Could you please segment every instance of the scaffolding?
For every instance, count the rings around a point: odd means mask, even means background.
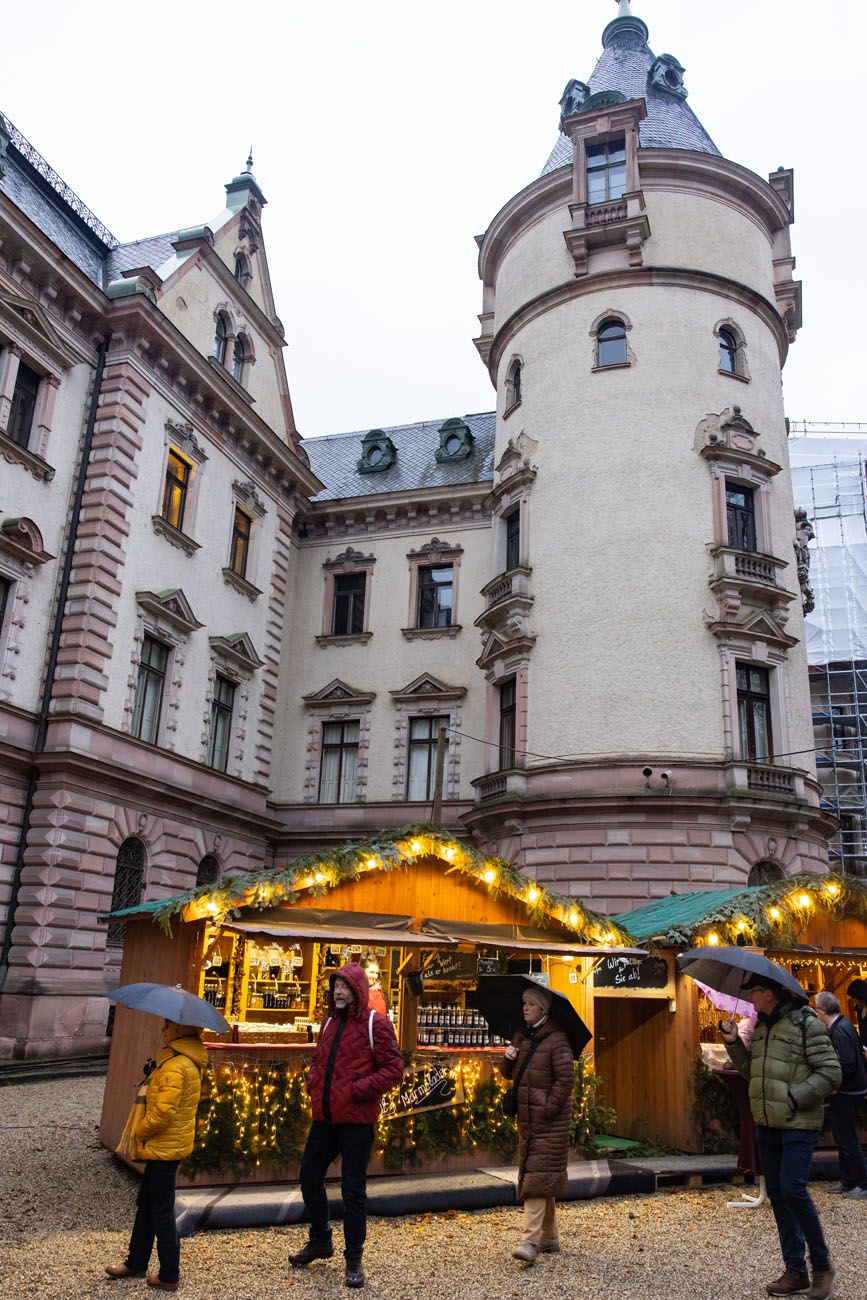
[[[820,426],[823,432],[816,437],[813,425],[793,425],[790,452],[795,505],[805,510],[816,535],[810,546],[810,578],[816,606],[807,617],[807,644],[817,771],[823,788],[822,806],[835,814],[840,824],[829,853],[834,867],[852,875],[867,876],[867,479],[867,426]]]

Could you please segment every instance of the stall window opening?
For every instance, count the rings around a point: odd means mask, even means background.
[[[157,740],[169,653],[169,647],[149,635],[144,635],[138,672],[131,730],[133,736],[148,743],[155,744]]]
[[[507,770],[515,767],[516,721],[516,681],[512,679],[499,686],[499,762],[500,770]]]
[[[322,724],[322,752],[319,793],[319,801],[323,803],[349,803],[355,801],[360,725],[357,720]]]
[[[449,564],[440,566],[422,566],[419,572],[419,594],[418,627],[449,627],[452,622],[453,594],[453,566]]]
[[[366,582],[366,573],[358,574],[340,574],[335,576],[332,627],[332,635],[337,636],[353,635],[363,632]]]
[[[739,728],[741,757],[751,761],[764,762],[773,756],[770,705],[770,682],[768,669],[738,663],[736,670]]]
[[[211,722],[209,742],[208,763],[210,767],[223,772],[227,771],[233,713],[234,699],[236,688],[235,684],[227,678],[218,674],[215,679],[214,691],[211,704]]]
[[[440,728],[448,729],[451,719],[446,715],[433,717],[410,718],[409,727],[409,749],[406,798],[410,801],[425,801],[433,799],[436,768],[436,755],[438,736]]]

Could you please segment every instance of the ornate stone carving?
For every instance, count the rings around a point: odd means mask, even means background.
[[[262,517],[266,512],[266,506],[257,493],[255,485],[251,480],[241,481],[236,480],[233,484],[233,490],[238,501],[257,517]]]
[[[334,569],[349,566],[367,566],[376,563],[376,557],[372,554],[366,556],[349,545],[345,550],[332,559],[327,559],[323,564],[324,569]]]
[[[559,102],[561,122],[579,112],[580,112],[590,95],[590,88],[585,83],[573,78],[567,82]]]
[[[27,565],[40,565],[55,558],[44,550],[42,535],[36,524],[30,518],[7,518],[0,523],[0,550],[12,555]]]
[[[815,597],[809,580],[810,572],[810,560],[809,543],[816,535],[804,508],[796,508],[794,513],[795,521],[795,533],[794,548],[796,559],[796,567],[802,598],[803,614],[809,614],[815,607]]]
[[[172,440],[184,453],[200,464],[208,460],[208,456],[196,438],[194,426],[189,421],[177,421],[168,418],[165,426]]]
[[[661,91],[681,99],[686,99],[688,93],[684,84],[684,68],[674,56],[667,54],[662,54],[656,58],[651,68],[648,78],[648,84]]]

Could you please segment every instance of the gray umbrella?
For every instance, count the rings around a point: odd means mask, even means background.
[[[762,977],[781,987],[784,991],[799,1002],[807,1003],[810,997],[790,972],[761,954],[748,951],[735,945],[694,949],[678,957],[678,963],[683,973],[719,992],[735,997],[739,996],[745,978],[750,974]]]
[[[108,995],[110,999],[129,1009],[149,1013],[178,1024],[207,1028],[222,1033],[229,1032],[230,1026],[224,1015],[208,1002],[186,991],[179,985],[173,987],[147,982],[124,985]]]

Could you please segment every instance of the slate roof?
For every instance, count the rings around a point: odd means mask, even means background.
[[[461,416],[474,438],[473,455],[461,461],[441,464],[435,460],[435,453],[440,444],[439,430],[446,418],[390,427],[382,430],[394,443],[397,453],[396,462],[384,472],[360,474],[356,468],[362,449],[362,439],[369,430],[321,437],[308,437],[303,444],[313,471],[328,486],[312,502],[324,502],[359,496],[374,496],[387,493],[483,482],[493,478],[495,411]]]
[[[173,245],[179,237],[180,231],[175,231],[164,234],[145,238],[119,245],[109,253],[106,268],[106,284],[121,277],[124,272],[134,269],[149,267],[156,271],[175,253]]]
[[[633,27],[619,33],[615,30],[601,56],[588,83],[591,94],[614,90],[623,93],[627,100],[644,98],[648,114],[640,126],[640,146],[644,148],[669,148],[705,152],[720,156],[719,150],[687,103],[682,99],[648,84],[648,77],[655,58],[653,51],[637,37]],[[542,176],[572,161],[572,143],[561,133],[542,171]]]
[[[760,891],[763,886],[730,889],[690,892],[666,896],[631,912],[612,916],[611,920],[629,932],[636,940],[643,941],[664,933],[673,928],[683,928],[689,930],[701,924],[705,917],[722,905],[740,896],[750,895]]]

